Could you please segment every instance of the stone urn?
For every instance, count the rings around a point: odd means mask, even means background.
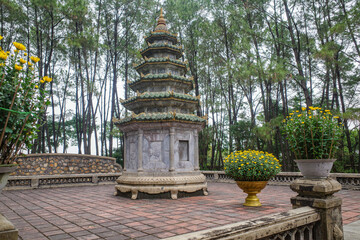
[[[299,160],[294,160],[303,176],[308,179],[318,179],[327,178],[329,175],[332,168],[333,164],[336,160],[337,159],[297,159]]]
[[[244,206],[248,206],[255,207],[261,206],[261,204],[258,197],[255,195],[261,192],[261,190],[265,188],[267,184],[268,181],[236,181],[237,184],[239,188],[243,190],[243,192],[247,193],[248,195],[245,200]]]
[[[17,165],[12,164],[10,165],[0,165],[0,194],[2,190],[6,185],[7,183],[7,181],[11,173],[16,170],[17,166]]]

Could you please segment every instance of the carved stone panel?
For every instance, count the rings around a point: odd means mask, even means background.
[[[189,141],[185,140],[179,140],[179,161],[189,161]]]
[[[168,166],[169,165],[164,162],[164,151],[166,151],[166,149],[164,149],[164,143],[163,145],[165,135],[160,131],[156,131],[156,132],[148,134],[147,133],[145,139],[144,137],[143,148],[143,167],[145,171],[168,171]]]
[[[161,146],[161,142],[151,142],[149,148],[149,161],[152,162],[160,162],[162,161],[161,156],[161,150],[162,150]]]
[[[138,137],[135,135],[133,135],[128,137],[126,147],[127,147],[127,151],[126,152],[128,161],[126,161],[126,167],[127,171],[137,171],[137,167],[138,149]]]

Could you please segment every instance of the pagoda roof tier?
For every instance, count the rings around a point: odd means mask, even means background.
[[[207,117],[198,117],[197,115],[193,114],[188,114],[172,112],[159,112],[157,113],[144,113],[136,114],[134,113],[130,116],[120,119],[113,119],[113,122],[117,125],[123,125],[132,123],[137,122],[157,122],[155,123],[164,122],[176,122],[201,123],[205,124],[207,120]]]
[[[153,92],[137,93],[137,96],[132,97],[125,100],[120,101],[124,106],[131,102],[136,101],[142,100],[143,101],[148,101],[169,100],[185,101],[190,102],[197,102],[198,104],[200,96],[196,97],[195,97],[189,94],[187,94],[177,93],[172,91],[169,91],[165,92]]]
[[[142,49],[141,48],[140,53],[144,58],[144,56],[148,57],[157,52],[169,52],[175,54],[177,58],[180,58],[182,54],[182,47],[180,46],[170,44],[162,43],[156,43],[152,44],[148,44],[150,45],[144,49]]]
[[[134,67],[137,71],[144,67],[145,66],[155,64],[169,64],[180,67],[185,69],[185,71],[187,70],[186,65],[186,63],[180,60],[168,58],[157,58],[151,57],[153,58],[145,58],[145,61],[139,64],[135,64]]]
[[[173,34],[168,31],[152,31],[149,36],[146,36],[144,37],[146,42],[152,43],[156,40],[167,40],[171,41],[175,44],[177,44],[178,43],[177,34]]]
[[[134,101],[125,103],[123,104],[125,108],[136,113],[145,112],[152,112],[171,111],[175,111],[185,113],[190,113],[195,111],[199,103],[197,100],[187,100],[175,98],[172,97],[170,98],[157,99],[155,100],[151,98],[147,99],[135,99]],[[163,109],[166,108],[166,110]]]
[[[129,83],[129,87],[135,91],[141,91],[142,89],[146,89],[146,87],[150,86],[154,86],[155,84],[158,86],[176,86],[176,87],[181,89],[185,89],[185,92],[190,92],[193,88],[193,78],[188,78],[181,76],[177,75],[173,75],[169,73],[170,74],[150,74],[144,75],[139,79],[135,81]]]

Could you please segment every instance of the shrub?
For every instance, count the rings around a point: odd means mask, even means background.
[[[266,152],[253,150],[248,150],[246,151],[237,151],[232,153],[225,158],[224,163],[224,169],[225,173],[231,177],[236,181],[267,181],[281,171],[281,166],[278,159],[276,159],[273,155]]]
[[[289,114],[284,121],[283,131],[288,141],[290,149],[294,154],[296,159],[331,159],[335,155],[342,132],[342,128],[337,116],[333,116],[330,110],[323,110],[318,107],[309,107],[309,110],[303,107],[301,111],[298,110]]]
[[[52,80],[46,76],[40,80],[36,74],[35,65],[40,59],[32,55],[27,62],[28,55],[25,51],[26,47],[20,43],[13,42],[15,49],[11,52],[5,52],[0,47],[0,164],[11,164],[15,159],[20,150],[25,146],[30,148],[33,141],[37,136],[36,132],[40,126],[37,123],[39,118],[43,113],[49,102],[45,97],[47,93],[42,85]],[[4,37],[0,36],[0,40]]]

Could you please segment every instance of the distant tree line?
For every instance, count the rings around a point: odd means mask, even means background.
[[[360,69],[360,2],[353,0],[252,0],[171,0],[163,1],[147,0],[0,0],[0,35],[4,36],[1,47],[8,48],[13,40],[24,43],[32,55],[40,56],[39,74],[51,76],[54,80],[49,86],[51,104],[46,115],[42,116],[42,126],[30,152],[65,152],[70,145],[78,146],[78,153],[104,155],[121,157],[122,137],[111,121],[112,117],[121,118],[128,114],[120,103],[119,97],[130,97],[133,93],[128,90],[127,83],[139,77],[131,66],[141,57],[138,50],[145,44],[143,38],[155,26],[159,11],[163,7],[170,31],[178,34],[195,85],[194,94],[201,95],[202,106],[197,110],[197,115],[208,115],[208,124],[200,135],[200,164],[203,169],[222,169],[222,159],[233,150],[256,149],[270,152],[282,160],[284,172],[294,170],[293,157],[281,132],[281,122],[291,111],[299,109],[303,106],[316,106],[331,110],[340,116],[345,128],[334,170],[344,172],[360,172],[360,109],[359,105]]]

